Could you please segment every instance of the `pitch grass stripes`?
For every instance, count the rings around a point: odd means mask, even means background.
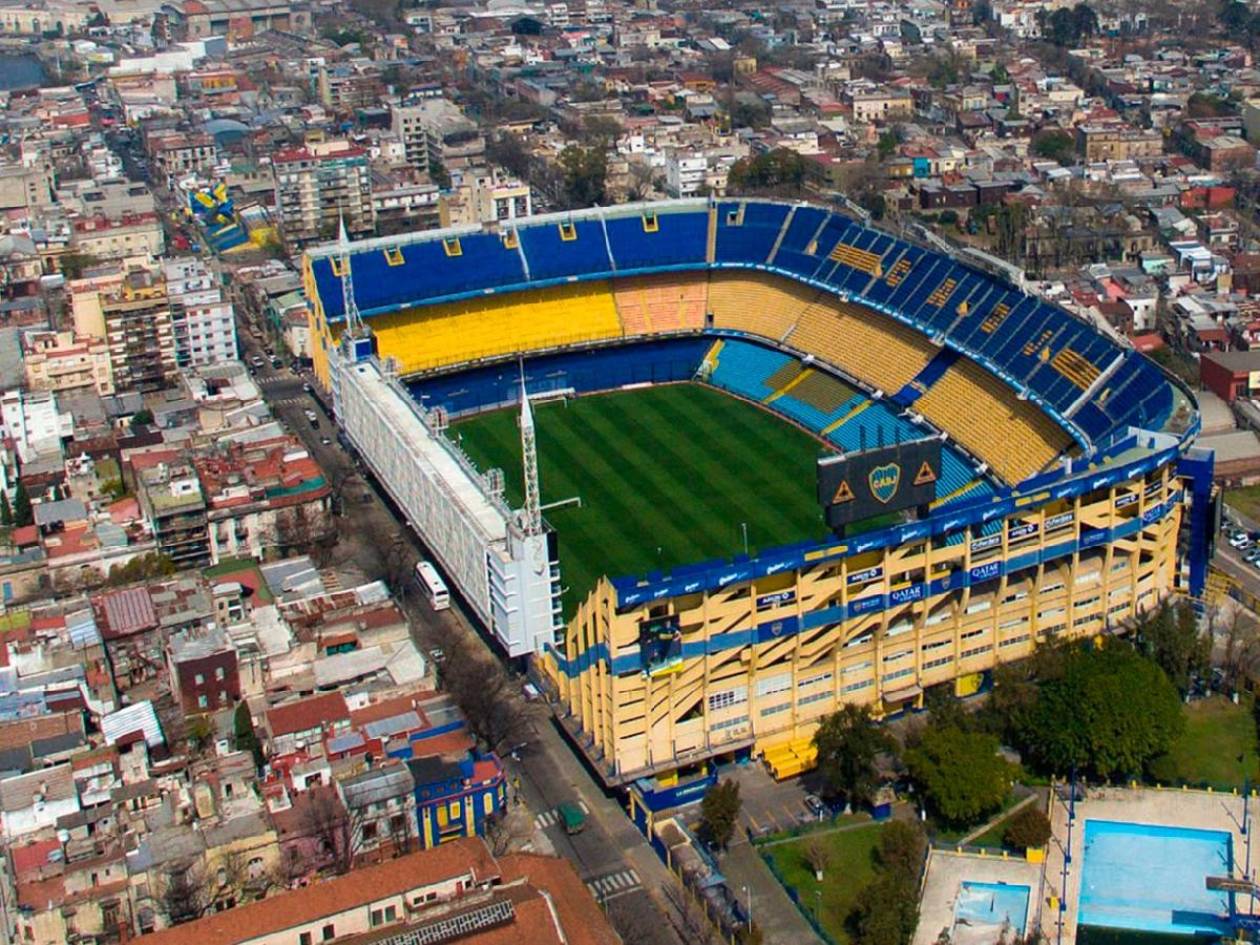
[[[566,616],[570,616],[601,575],[636,574],[743,552],[743,523],[747,524],[749,550],[824,536],[826,531],[815,495],[815,459],[823,447],[818,441],[769,412],[699,384],[682,384],[590,396],[536,407],[541,480],[544,502],[581,495],[582,507],[569,506],[548,511],[548,519],[558,531]],[[501,467],[506,473],[508,499],[515,507],[522,501],[517,413],[509,408],[455,424],[454,433],[479,468]]]

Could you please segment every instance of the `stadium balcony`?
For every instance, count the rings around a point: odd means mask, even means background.
[[[680,331],[698,331],[704,328],[707,305],[708,285],[705,273],[665,273],[667,274],[630,277],[613,282],[613,292],[625,335],[629,337]]]
[[[773,395],[777,387],[770,384],[769,379],[788,365],[798,365],[797,360],[790,355],[754,344],[732,340],[722,343],[720,350],[711,357],[711,368],[708,379],[711,384],[747,399],[760,402]]]
[[[507,246],[504,238],[494,233],[463,232],[448,238],[409,242],[392,247],[385,240],[372,241],[380,247],[353,253],[351,264],[356,306],[362,311],[399,309],[420,301],[478,292],[494,287],[520,284],[526,281],[520,253]],[[333,319],[343,316],[340,272],[334,255],[312,259],[313,273],[326,317]]]
[[[911,329],[873,311],[844,303],[839,303],[825,299],[818,304],[810,305],[802,314],[788,338],[788,344],[799,350],[815,354],[851,375],[887,392],[897,393],[927,366],[937,351],[928,340]]]
[[[538,356],[525,360],[523,373],[526,389],[531,395],[571,391],[576,395],[602,391],[630,384],[679,382],[692,379],[712,344],[711,338],[696,337],[642,342],[632,346],[612,345]],[[516,358],[446,373],[424,375],[408,384],[414,398],[428,407],[443,406],[452,417],[520,403],[522,368]]]
[[[543,281],[576,276],[594,272],[604,272],[611,269],[604,229],[600,220],[573,220],[549,226],[522,226],[515,231],[532,281]]]
[[[963,360],[956,363],[916,402],[916,409],[938,429],[945,430],[973,454],[989,464],[998,476],[1010,483],[1018,483],[1041,470],[1069,447],[1069,435],[1032,404],[1011,398],[1009,389],[1001,381],[972,362]]]
[[[621,336],[621,325],[608,283],[576,284],[435,305],[375,318],[372,323],[380,356],[395,358],[403,374],[529,351],[587,343]]]
[[[805,310],[820,294],[817,290],[786,279],[775,279],[744,272],[713,272],[709,288],[709,308],[713,315],[714,327],[750,333],[775,341],[782,341]]]

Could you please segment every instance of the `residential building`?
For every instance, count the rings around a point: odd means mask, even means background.
[[[370,168],[367,151],[343,141],[332,141],[279,152],[273,156],[276,210],[286,241],[295,245],[334,238],[338,231],[339,221],[343,219],[347,230],[351,236],[371,234],[375,225]]]
[[[27,386],[32,391],[61,391],[90,390],[101,396],[108,396],[114,393],[114,388],[109,349],[106,339],[79,335],[70,330],[56,332],[48,331],[26,333],[23,337],[23,365]]]
[[[172,634],[166,647],[166,659],[172,693],[186,714],[221,710],[235,705],[241,699],[241,688],[236,650],[222,627],[212,624],[188,629]]]
[[[100,215],[74,220],[69,248],[83,255],[102,260],[118,259],[127,260],[143,260],[162,255],[165,251],[165,235],[161,222],[156,213],[150,212],[112,218]]]
[[[178,462],[173,464],[163,463],[138,471],[136,484],[139,499],[149,521],[159,550],[173,561],[178,568],[202,567],[211,563],[207,526],[206,504],[194,468],[184,463]]]
[[[436,942],[456,939],[467,945],[528,941],[532,945],[614,945],[619,939],[571,865],[557,858],[524,853],[495,858],[481,839],[466,839],[352,871],[348,874],[160,931],[139,940],[144,945],[290,945],[310,945],[348,941]]]
[[[19,209],[31,209],[50,206],[53,202],[54,170],[50,163],[40,162],[32,166],[14,165],[10,164],[0,168],[0,210]],[[1,25],[0,32],[10,32]]]
[[[172,328],[175,346],[175,362],[178,367],[214,365],[239,358],[233,304],[224,298],[216,277],[199,257],[181,257],[163,262],[163,272],[170,301]]]
[[[420,101],[416,104],[393,109],[391,129],[402,139],[407,163],[419,169],[426,170],[433,164],[440,164],[449,170],[468,166],[482,159],[485,152],[485,138],[477,124],[466,117],[455,104],[445,99],[435,98]]]
[[[194,40],[214,36],[231,36],[245,40],[256,33],[271,30],[305,33],[311,30],[311,13],[308,5],[298,0],[176,0],[163,6],[163,13],[168,17],[172,35],[177,39]]]
[[[1117,122],[1100,124],[1082,124],[1076,128],[1077,148],[1086,163],[1113,160],[1127,160],[1156,157],[1164,152],[1164,139],[1158,130],[1134,128],[1126,124]]]
[[[163,389],[173,381],[176,369],[174,340],[169,299],[163,277],[144,269],[130,269],[119,285],[103,292],[100,303],[115,388],[120,391],[150,391]]]

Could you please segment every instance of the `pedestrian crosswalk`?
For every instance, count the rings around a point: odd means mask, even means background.
[[[557,825],[561,819],[558,808],[552,808],[535,816],[534,821],[537,828],[544,829]],[[590,811],[588,805],[583,801],[579,801],[578,805],[584,814],[589,815]]]
[[[640,881],[637,873],[631,868],[586,881],[586,885],[597,900],[604,901],[640,888]]]
[[[282,398],[269,401],[274,406],[290,406],[305,405],[309,406],[309,400],[303,396]]]

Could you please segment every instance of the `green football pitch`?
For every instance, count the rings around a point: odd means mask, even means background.
[[[809,435],[764,410],[705,386],[687,383],[608,393],[534,406],[543,504],[580,497],[582,506],[568,504],[543,513],[557,532],[566,617],[602,576],[636,575],[743,552],[745,527],[749,551],[802,540],[823,538],[827,532],[816,496],[815,461],[825,447]],[[515,509],[523,502],[518,409],[504,409],[455,423],[450,432],[481,470],[499,466],[505,473],[508,500]]]

